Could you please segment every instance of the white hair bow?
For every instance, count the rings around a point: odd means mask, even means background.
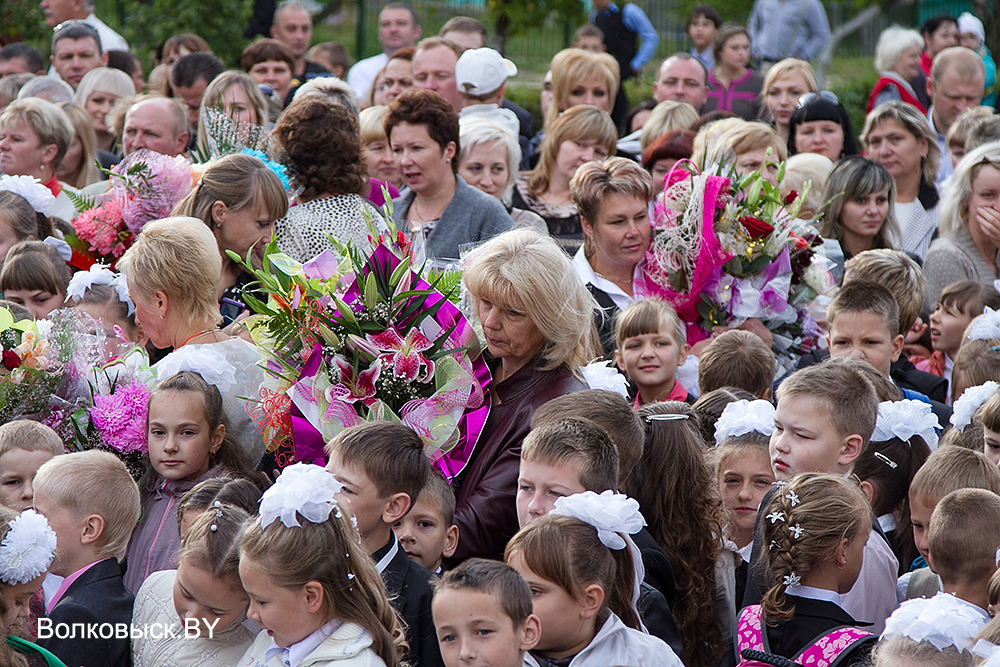
[[[64,240],[53,236],[48,236],[42,241],[46,244],[54,248],[64,262],[69,262],[72,258],[72,250],[68,243]]]
[[[754,431],[768,437],[773,433],[775,408],[769,401],[761,400],[748,401],[744,399],[727,404],[715,425],[715,436],[716,444],[720,444],[728,437],[745,435]]]
[[[898,636],[907,637],[917,642],[928,642],[940,650],[953,646],[960,652],[970,647],[974,637],[985,623],[983,614],[967,603],[957,600],[953,595],[941,592],[929,599],[919,598],[903,602],[886,621],[885,629],[881,636],[882,640]]]
[[[313,464],[297,463],[285,468],[274,484],[263,495],[260,502],[260,524],[263,529],[278,519],[288,528],[301,527],[296,514],[312,523],[318,524],[327,521],[332,511],[339,511],[335,496],[343,489],[343,485],[322,467]]]
[[[939,421],[932,411],[931,405],[919,400],[906,400],[882,402],[878,406],[878,415],[875,428],[871,438],[871,442],[885,442],[895,437],[905,442],[915,435],[920,436],[932,451],[936,449],[938,441],[937,429],[941,427]]]
[[[953,406],[953,413],[949,422],[960,432],[964,431],[964,428],[970,424],[975,413],[979,408],[1000,386],[996,381],[989,381],[983,384],[967,388],[955,402]]]
[[[975,318],[968,327],[966,336],[967,340],[986,340],[1000,338],[1000,310],[995,311],[986,306],[983,311],[983,314]]]
[[[21,196],[29,203],[36,212],[48,216],[56,201],[50,190],[35,177],[24,175],[2,175],[0,179],[0,190],[8,191]]]
[[[24,511],[12,521],[8,532],[0,545],[0,580],[10,585],[24,584],[36,579],[46,572],[53,561],[57,540],[56,535],[47,522],[46,518],[32,509]]]
[[[129,316],[134,312],[135,307],[130,298],[128,292],[127,283],[123,275],[114,272],[106,266],[95,264],[88,270],[74,273],[70,280],[67,290],[67,297],[77,300],[82,299],[86,292],[95,285],[107,285],[114,288],[120,302],[127,304]]]
[[[580,368],[580,373],[590,389],[609,391],[620,395],[628,400],[628,381],[617,369],[610,365],[611,360],[598,360]]]

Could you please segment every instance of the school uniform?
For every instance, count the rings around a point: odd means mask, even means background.
[[[403,659],[413,667],[444,667],[431,612],[433,592],[430,583],[434,575],[410,559],[394,535],[391,533],[390,541],[371,556],[385,583],[390,602],[406,624],[406,637],[411,650]]]
[[[368,631],[356,624],[334,620],[328,623],[301,641],[286,648],[277,646],[267,632],[261,631],[238,664],[242,667],[322,667],[328,665],[339,667],[384,667],[385,663],[371,647],[372,637]]]
[[[532,652],[525,652],[524,663],[527,667],[594,667],[643,667],[655,665],[659,667],[682,667],[682,663],[676,654],[661,640],[628,627],[612,612],[600,627],[595,636],[588,645],[577,654],[568,660],[549,660]]]
[[[72,628],[72,624],[84,624],[86,628],[97,628],[104,623],[117,627],[119,623],[127,626],[131,624],[134,598],[123,582],[124,566],[114,558],[108,558],[68,577],[67,581],[76,576],[56,600],[48,613],[54,631],[59,624],[66,624],[67,629]],[[50,638],[39,639],[38,644],[54,654],[67,664],[76,667],[132,667],[130,637],[120,638],[116,635],[109,639],[91,636],[86,631],[81,638],[78,627],[75,636],[59,639],[54,632]]]

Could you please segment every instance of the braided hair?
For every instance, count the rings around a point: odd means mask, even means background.
[[[790,483],[780,485],[768,504],[763,522],[763,556],[767,559],[768,569],[776,584],[762,598],[761,606],[764,618],[770,623],[778,620],[787,621],[794,615],[794,607],[788,607],[785,595],[787,586],[801,582],[818,566],[831,558],[843,539],[867,538],[867,532],[863,535],[870,513],[866,498],[854,484],[839,475],[807,473],[795,477]]]

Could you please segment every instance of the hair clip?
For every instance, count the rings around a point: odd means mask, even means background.
[[[794,491],[789,490],[784,497],[789,500],[792,507],[796,506],[800,503],[800,499]]]
[[[353,580],[355,577],[355,576],[352,572],[348,572],[347,576],[349,580]]]
[[[690,415],[684,414],[672,414],[660,414],[648,415],[644,417],[644,422],[649,423],[656,421],[666,421],[685,420],[689,419]]]
[[[789,483],[785,481],[776,481],[771,485],[780,491],[789,488]]]
[[[793,572],[789,575],[785,575],[783,579],[783,583],[786,587],[791,586],[796,586],[800,585],[801,578]]]
[[[776,540],[772,540],[769,546],[769,550],[775,549],[779,549],[781,548],[779,544],[778,544]]]
[[[798,523],[793,526],[789,526],[789,532],[793,533],[794,539],[798,540],[806,532]]]
[[[772,525],[777,522],[780,521],[784,522],[785,520],[784,514],[780,511],[777,510],[766,516],[766,518],[770,519]]]
[[[897,463],[893,461],[881,452],[873,452],[875,457],[882,461],[892,469],[897,469]]]
[[[211,532],[215,532],[218,530],[218,526],[214,523],[210,525],[209,528]]]

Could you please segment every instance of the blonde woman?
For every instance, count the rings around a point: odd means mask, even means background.
[[[574,48],[559,51],[551,62],[553,101],[549,106],[545,116],[545,129],[550,128],[559,114],[576,105],[585,104],[593,105],[610,114],[620,83],[619,65],[615,59],[607,53],[596,54]]]
[[[766,113],[762,110],[762,120],[771,122],[782,141],[787,142],[789,130],[789,120],[800,98],[808,92],[814,93],[819,90],[813,69],[808,62],[794,58],[787,58],[780,61],[770,68],[765,76],[761,92],[765,105]]]
[[[58,105],[69,119],[74,129],[74,138],[56,173],[60,181],[73,188],[80,189],[102,180],[102,172],[96,167],[97,161],[96,141],[90,115],[84,108],[76,104],[62,103]]]
[[[74,103],[84,108],[89,113],[95,136],[97,150],[109,153],[114,153],[116,139],[107,116],[118,99],[135,95],[134,83],[123,71],[107,67],[101,67],[89,71],[81,80],[74,97]]]
[[[381,192],[375,193],[374,186],[383,184],[387,185],[391,198],[399,196],[402,180],[393,158],[393,153],[386,134],[384,123],[388,110],[387,106],[368,106],[360,112],[359,119],[362,154],[373,186],[371,195],[382,197]],[[383,204],[373,196],[369,196],[370,200],[377,205]]]

